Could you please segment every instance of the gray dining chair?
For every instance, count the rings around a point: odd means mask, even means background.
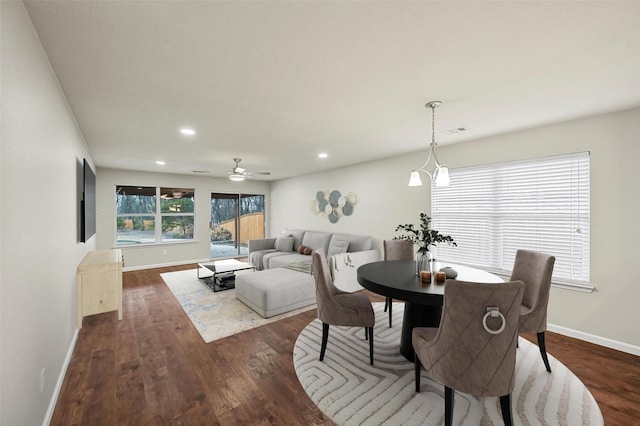
[[[520,314],[520,332],[531,333],[536,333],[540,352],[547,371],[551,372],[545,345],[545,334],[547,323],[547,310],[551,281],[556,257],[543,253],[522,249],[517,251],[511,276],[511,280],[521,280],[526,284]]]
[[[397,239],[383,240],[384,254],[384,260],[414,260],[414,243],[408,240]],[[392,298],[386,296],[384,312],[389,312],[389,328],[392,328]]]
[[[370,364],[373,365],[373,329],[375,322],[375,314],[369,296],[363,293],[351,293],[343,291],[334,286],[329,270],[326,257],[323,248],[318,248],[312,252],[312,264],[316,288],[316,299],[318,316],[322,323],[323,331],[320,356],[319,360],[323,362],[327,344],[330,325],[340,326],[365,327],[365,336],[369,341],[369,350]]]
[[[514,387],[516,354],[516,341],[518,333],[520,308],[525,284],[521,281],[502,283],[480,283],[446,280],[444,291],[444,304],[439,328],[417,327],[412,330],[412,342],[415,352],[415,380],[416,392],[420,392],[420,374],[422,365],[433,378],[445,387],[445,425],[452,425],[455,390],[477,397],[499,397],[502,415],[505,425],[512,425],[511,393]]]

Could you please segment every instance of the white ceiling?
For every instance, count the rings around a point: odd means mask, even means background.
[[[442,145],[595,114],[640,106],[640,2],[401,2],[358,2],[70,1],[45,0],[24,2],[97,166],[103,167],[190,174],[195,170],[209,172],[211,176],[226,176],[237,156],[248,170],[271,170],[272,180],[423,150],[414,167],[423,162],[431,135],[431,116],[423,104],[434,99],[445,102],[436,112],[436,139]],[[185,138],[178,131],[182,125],[194,128],[198,135]],[[461,126],[469,130],[452,136],[438,133]],[[330,155],[325,161],[316,157],[322,150]],[[157,159],[167,161],[163,168],[154,163]]]

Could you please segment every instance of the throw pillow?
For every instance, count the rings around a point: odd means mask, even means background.
[[[275,247],[276,251],[285,252],[289,252],[293,250],[294,238],[292,237],[278,237],[275,243]]]
[[[304,254],[304,251],[307,247],[303,245],[300,245],[297,250],[299,254]]]
[[[306,255],[311,255],[313,250],[311,248],[307,247],[305,247],[303,254]]]

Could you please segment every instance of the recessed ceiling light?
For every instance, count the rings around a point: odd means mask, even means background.
[[[328,158],[328,154],[323,152],[324,153],[319,153],[318,156],[318,158],[325,159],[323,158]]]
[[[195,135],[196,131],[190,128],[181,128],[180,131],[183,135],[187,135],[190,136]]]
[[[167,164],[163,161],[158,160],[157,162],[156,160],[156,164],[159,165],[163,165]]]

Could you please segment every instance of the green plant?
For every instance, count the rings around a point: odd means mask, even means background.
[[[423,212],[420,212],[419,218],[420,222],[419,228],[415,228],[413,224],[398,225],[395,231],[398,232],[402,231],[404,233],[393,238],[396,239],[402,239],[411,241],[419,246],[419,251],[429,251],[429,246],[435,246],[440,243],[446,243],[450,245],[457,246],[457,245],[451,236],[439,234],[440,232],[431,228],[431,218]]]

